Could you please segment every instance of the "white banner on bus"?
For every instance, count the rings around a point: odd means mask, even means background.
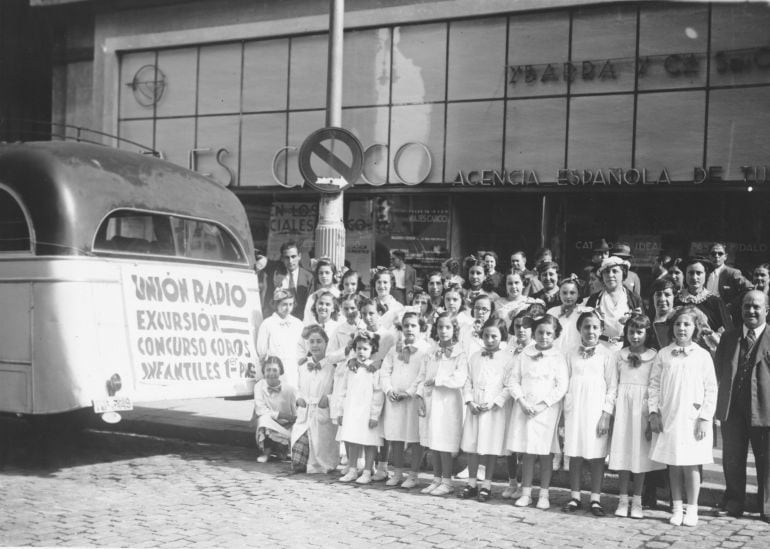
[[[176,269],[173,276],[163,269],[137,267],[124,270],[123,286],[128,325],[129,345],[137,384],[168,386],[185,385],[221,385],[224,389],[244,381],[256,366],[253,292],[236,278],[224,280],[217,270],[189,269],[188,273]]]

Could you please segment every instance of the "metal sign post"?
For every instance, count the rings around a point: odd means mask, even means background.
[[[327,193],[322,194],[319,205],[319,218],[315,233],[315,248],[317,257],[329,257],[339,270],[344,265],[345,249],[345,229],[343,221],[344,205],[342,192]],[[344,0],[330,0],[330,30],[328,54],[327,85],[327,102],[326,127],[341,127],[343,39]],[[347,185],[353,184],[354,180],[347,179]],[[332,148],[329,156],[334,156],[335,152]]]

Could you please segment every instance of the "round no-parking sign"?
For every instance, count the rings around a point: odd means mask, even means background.
[[[300,149],[298,159],[300,173],[309,186],[321,192],[328,193],[335,193],[343,191],[353,184],[361,175],[363,167],[363,147],[355,135],[348,130],[338,127],[327,127],[315,131],[306,138]]]

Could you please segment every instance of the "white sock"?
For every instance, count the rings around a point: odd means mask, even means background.
[[[591,497],[590,501],[592,502],[597,501],[595,502],[600,502],[600,494],[598,493],[591,493]]]
[[[531,497],[531,487],[523,487],[521,493],[522,493],[522,497]]]
[[[468,485],[472,487],[472,488],[476,488],[477,486],[477,479],[474,477],[468,479]]]
[[[377,468],[375,468],[379,471],[387,472],[387,463],[384,461],[380,461],[379,463],[378,461]]]
[[[549,489],[547,488],[543,488],[541,487],[539,491],[539,497],[542,498],[548,498],[549,500]]]
[[[632,496],[632,504],[634,505],[641,506],[642,504],[642,496],[640,495],[636,495]]]
[[[571,494],[571,498],[576,500],[580,501],[581,497],[580,491],[572,491]]]
[[[442,478],[441,481],[441,483],[447,485],[447,486],[451,486],[451,478]]]
[[[491,487],[492,483],[491,480],[486,480],[486,479],[482,481],[482,488],[490,489],[491,491]]]
[[[434,476],[432,480],[432,484],[436,484],[437,485],[441,483],[441,478],[437,476]]]
[[[619,504],[622,505],[627,505],[629,500],[629,499],[628,495],[624,494],[623,494],[619,496]]]
[[[678,512],[676,511],[682,512],[683,508],[683,501],[681,500],[673,500],[672,505],[672,512]]]
[[[687,514],[693,514],[697,515],[698,513],[698,508],[697,504],[688,504],[686,510]]]

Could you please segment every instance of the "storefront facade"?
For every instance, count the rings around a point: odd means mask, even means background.
[[[377,2],[347,2],[342,123],[360,139],[365,151],[363,176],[346,193],[347,258],[360,269],[387,262],[387,249],[405,249],[408,261],[427,271],[449,255],[459,257],[480,249],[496,249],[505,265],[510,252],[550,245],[566,272],[580,269],[596,237],[630,242],[636,267],[646,268],[663,248],[681,256],[701,250],[709,240],[727,240],[732,261],[745,269],[769,258],[770,224],[765,223],[770,187],[770,11],[765,4],[649,3],[608,2],[585,6],[575,2]],[[223,2],[172,2],[156,8],[144,3],[118,10],[94,7],[94,110],[102,131],[152,147],[169,160],[205,172],[237,193],[248,210],[256,243],[275,257],[281,242],[293,237],[311,252],[319,195],[304,185],[295,159],[305,137],[324,125],[327,25],[326,2],[268,2],[257,8],[244,1]]]

